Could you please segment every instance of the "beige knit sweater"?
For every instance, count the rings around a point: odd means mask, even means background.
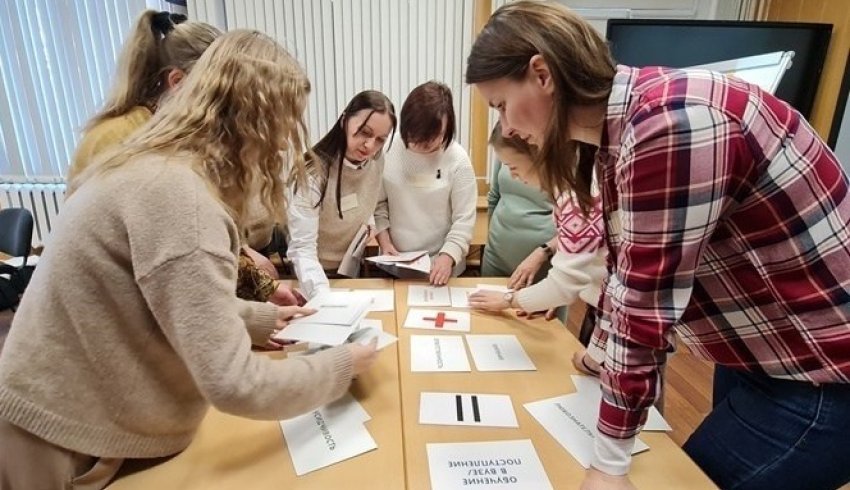
[[[311,356],[277,361],[250,351],[249,329],[259,339],[267,335],[276,311],[272,305],[240,302],[234,295],[239,238],[236,226],[204,182],[182,159],[147,155],[115,171],[90,179],[68,200],[56,229],[23,299],[0,358],[0,417],[54,444],[88,455],[103,457],[155,457],[174,453],[188,446],[210,403],[225,412],[257,419],[284,419],[341,397],[350,384],[352,360],[347,348],[333,348]]]

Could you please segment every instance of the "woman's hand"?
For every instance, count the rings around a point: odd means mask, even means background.
[[[470,306],[474,309],[492,312],[498,312],[511,307],[509,302],[504,299],[505,293],[497,291],[485,290],[479,290],[470,294],[468,301]]]
[[[390,255],[394,256],[399,254],[399,252],[396,248],[392,242],[388,228],[387,230],[383,230],[376,235],[376,240],[383,255]]]
[[[279,306],[303,306],[307,302],[305,297],[296,289],[291,288],[280,282],[272,295],[272,296],[268,298],[268,301]]]
[[[617,476],[607,474],[595,468],[591,467],[586,471],[585,478],[580,487],[581,490],[636,490],[636,488],[629,479],[627,475]]]
[[[447,253],[439,253],[432,263],[429,279],[431,284],[437,286],[446,285],[451,276],[454,265],[454,260]]]
[[[511,276],[508,282],[508,288],[516,290],[532,285],[537,273],[544,264],[548,261],[549,257],[544,253],[542,248],[538,247],[527,256],[517,267]]]

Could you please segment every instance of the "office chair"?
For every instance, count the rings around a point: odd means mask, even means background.
[[[9,279],[0,276],[0,310],[8,306],[14,311],[19,301],[19,295],[23,294],[32,272],[27,269],[26,261],[30,254],[33,229],[33,217],[29,210],[22,208],[7,208],[0,210],[0,253],[13,257],[22,257],[23,261],[19,267],[0,262],[0,274],[7,274]]]

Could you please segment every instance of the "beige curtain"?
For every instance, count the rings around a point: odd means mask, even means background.
[[[741,4],[739,16],[739,20],[756,21],[762,21],[767,19],[767,16],[771,2],[771,0],[741,0]]]

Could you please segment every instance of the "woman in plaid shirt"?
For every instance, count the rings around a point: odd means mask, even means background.
[[[556,3],[522,1],[508,4],[494,13],[474,44],[468,60],[467,78],[498,111],[506,135],[518,135],[541,148],[537,166],[543,186],[550,192],[572,190],[587,207],[590,202],[589,186],[594,169],[602,189],[609,272],[600,300],[600,321],[587,355],[602,365],[603,399],[600,411],[595,461],[585,477],[584,488],[632,488],[627,477],[634,440],[661,385],[660,369],[675,332],[695,353],[715,362],[714,408],[683,448],[721,488],[835,488],[850,480],[850,276],[850,202],[847,179],[835,157],[800,114],[784,102],[747,83],[707,71],[615,66],[604,40],[581,18]]]

